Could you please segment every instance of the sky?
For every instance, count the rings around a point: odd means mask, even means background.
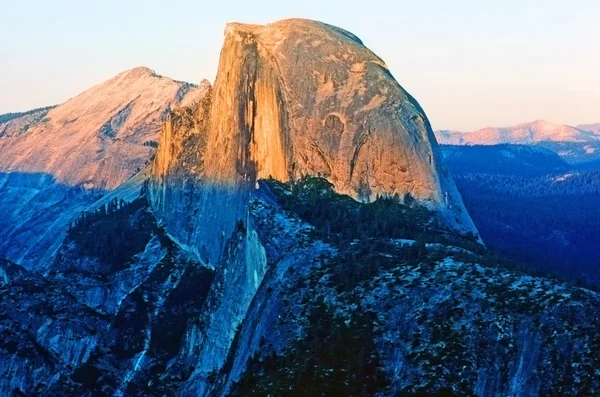
[[[137,66],[147,66],[164,76],[197,83],[205,78],[214,82],[225,24],[230,21],[265,23],[291,17],[315,19],[342,27],[356,34],[371,49],[385,60],[398,82],[421,103],[435,129],[472,130],[487,126],[505,126],[538,119],[573,125],[600,122],[600,0],[507,0],[499,1],[443,0],[347,1],[303,0],[242,0],[193,1],[119,0],[88,1],[76,0],[0,0],[0,113],[19,111],[62,102],[124,70]]]

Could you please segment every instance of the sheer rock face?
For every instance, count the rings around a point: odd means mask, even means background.
[[[215,122],[210,131],[206,162],[214,166],[208,176],[234,177],[233,172],[244,177],[287,179],[307,174],[321,174],[331,180],[339,191],[361,199],[374,199],[377,194],[409,194],[421,200],[441,204],[443,195],[438,170],[438,157],[432,145],[434,139],[425,116],[416,102],[397,84],[383,62],[350,33],[321,23],[301,20],[288,20],[265,26],[228,24],[215,91],[215,98],[211,116]]]
[[[285,181],[307,175],[322,175],[332,182],[338,192],[348,194],[359,200],[373,200],[379,195],[407,195],[441,212],[451,225],[464,232],[476,231],[465,209],[452,179],[442,164],[433,132],[423,111],[418,104],[393,78],[384,62],[363,45],[357,37],[341,29],[315,21],[293,19],[262,26],[233,23],[227,25],[217,78],[211,96],[211,103],[201,127],[196,122],[195,131],[206,136],[200,148],[194,151],[202,156],[195,173],[205,184],[228,190],[254,186],[256,180],[270,177]],[[168,173],[166,164],[179,161],[174,157],[179,148],[176,138],[169,144],[164,139],[154,164],[156,177],[161,180]]]
[[[154,150],[150,143],[157,140],[164,117],[172,108],[189,104],[201,98],[207,88],[206,83],[199,86],[175,81],[158,75],[143,66],[122,73],[111,79],[86,91],[49,111],[25,116],[0,125],[0,171],[29,173],[40,172],[51,174],[61,183],[106,189],[112,189],[120,185],[141,167]]]

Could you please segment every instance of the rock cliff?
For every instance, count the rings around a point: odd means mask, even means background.
[[[153,165],[148,194],[156,214],[171,237],[206,266],[215,270],[215,282],[207,299],[207,310],[186,333],[184,361],[195,368],[188,386],[201,394],[208,391],[211,374],[223,368],[237,328],[242,322],[268,268],[264,242],[258,236],[249,206],[260,180],[270,179],[294,183],[307,175],[322,176],[330,182],[338,193],[347,194],[358,202],[374,202],[378,196],[398,196],[402,202],[424,206],[434,211],[440,221],[456,233],[476,232],[450,176],[441,162],[438,148],[427,118],[417,102],[401,88],[382,61],[349,32],[320,22],[294,19],[263,26],[232,24],[227,25],[216,82],[200,102],[171,113],[164,125]]]
[[[243,206],[248,193],[259,179],[273,178],[282,181],[296,180],[305,175],[321,175],[333,183],[337,191],[362,201],[372,201],[381,195],[396,195],[409,201],[415,200],[439,212],[448,224],[461,232],[476,232],[452,179],[443,164],[430,124],[418,103],[396,82],[384,62],[372,52],[354,35],[339,28],[315,21],[290,19],[263,26],[234,23],[227,25],[216,82],[203,105],[176,115],[166,122],[154,165],[153,202],[158,209],[177,207],[175,202],[183,190],[201,225],[212,224],[206,234],[201,228],[177,236],[190,245],[231,234],[233,221],[243,217]],[[175,226],[181,217],[163,213],[167,223],[173,222],[172,230],[182,229]],[[210,197],[219,197],[218,204],[228,203],[225,211],[209,209],[216,205]],[[201,187],[191,188],[191,183],[199,183]],[[217,260],[212,252],[210,260]]]

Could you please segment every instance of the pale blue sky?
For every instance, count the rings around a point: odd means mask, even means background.
[[[205,1],[107,0],[102,1],[64,0],[0,0],[0,113],[22,110],[62,102],[128,68],[143,65],[175,79],[197,82],[204,78],[214,81],[225,22],[232,21],[266,23],[288,17],[306,17],[337,25],[353,32],[386,61],[398,81],[418,99],[436,128],[468,130],[490,125],[501,126],[536,119],[572,124],[600,122],[600,0],[505,0],[501,1],[473,0],[320,1],[228,0]]]

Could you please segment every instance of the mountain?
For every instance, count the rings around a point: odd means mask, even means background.
[[[207,88],[207,81],[198,86],[169,79],[156,74],[148,68],[139,67],[122,73],[107,81],[90,89],[60,105],[1,117],[0,130],[0,212],[4,215],[0,221],[0,257],[4,257],[29,268],[46,266],[63,238],[70,220],[103,194],[121,185],[144,166],[154,153],[162,122],[172,108],[193,103],[201,98]]]
[[[586,131],[590,131],[594,133],[595,134],[600,135],[600,123],[596,123],[594,124],[585,124],[577,125],[576,128],[582,130]]]
[[[507,143],[510,144],[534,144],[545,141],[570,142],[590,142],[597,143],[600,139],[600,135],[593,131],[549,122],[541,120],[525,123],[510,127],[499,128],[489,127],[470,132],[461,132],[445,130],[436,132],[436,136],[440,144],[465,144],[490,145]]]
[[[436,131],[436,137],[438,142],[443,145],[488,145],[507,144],[536,145],[552,150],[569,163],[575,165],[600,161],[600,133],[596,125],[586,125],[574,127],[539,120],[532,122],[520,124],[512,127],[496,128],[489,127],[471,132],[463,132],[447,130]]]
[[[186,116],[175,121],[185,127],[178,130],[170,124],[158,151],[155,172],[159,184],[171,171],[181,167],[173,157],[180,150],[183,141],[201,134],[196,140],[198,158],[192,163],[186,160],[187,167],[196,167],[190,172],[212,186],[209,190],[216,194],[226,186],[239,186],[238,192],[253,188],[257,179],[271,177],[283,181],[297,179],[304,175],[322,175],[334,184],[337,191],[364,201],[372,201],[379,195],[398,195],[416,200],[443,214],[447,222],[466,232],[476,232],[452,180],[443,165],[430,124],[420,106],[393,78],[385,63],[351,33],[325,24],[298,20],[288,20],[264,26],[233,24],[227,26],[217,77],[209,103],[193,112],[201,122],[195,123]],[[226,198],[232,200],[230,210],[235,212],[244,198],[237,196]],[[169,186],[161,185],[161,195],[156,200],[168,200]],[[158,207],[170,206],[169,202],[159,202]],[[174,181],[178,190],[180,181]]]
[[[277,395],[385,396],[473,395],[482,396],[596,395],[600,389],[597,370],[600,366],[600,295],[593,291],[523,273],[507,262],[490,254],[481,242],[442,159],[426,117],[417,102],[401,88],[382,62],[350,32],[321,22],[293,19],[262,26],[237,24],[227,25],[216,82],[200,100],[166,114],[153,162],[118,187],[104,193],[71,223],[43,272],[13,272],[0,287],[0,395],[220,396]]]
[[[377,389],[388,395],[442,392],[443,388],[477,390],[479,395],[510,395],[509,384],[532,386],[515,386],[524,396],[561,390],[559,363],[527,348],[549,338],[559,327],[572,328],[561,316],[548,323],[522,306],[509,305],[496,308],[508,322],[495,329],[485,318],[495,317],[484,313],[480,327],[463,327],[454,321],[471,317],[488,301],[507,302],[511,293],[528,302],[535,294],[533,286],[545,280],[529,278],[518,291],[508,286],[520,284],[518,275],[491,260],[477,256],[482,249],[473,235],[457,233],[456,222],[448,222],[435,178],[452,181],[442,164],[428,124],[416,102],[397,85],[383,64],[355,36],[343,30],[313,21],[289,20],[265,26],[228,25],[215,87],[197,106],[175,112],[166,123],[159,144],[148,192],[151,204],[170,237],[216,273],[202,314],[188,324],[173,367],[161,376],[163,387],[178,387],[181,395],[241,395],[288,394],[373,395]],[[538,320],[548,325],[549,335],[534,334]],[[468,375],[444,378],[474,364],[476,369]],[[430,338],[447,341],[448,350],[433,348]],[[428,309],[422,309],[417,291],[427,291]],[[540,365],[548,369],[543,379],[532,370]],[[449,298],[466,293],[464,306]],[[524,371],[518,370],[521,355],[528,356]],[[547,348],[561,357],[562,349],[555,345]],[[543,288],[551,295],[559,290],[545,284]],[[422,320],[423,328],[403,328]],[[146,382],[142,369],[139,373],[138,385]],[[439,261],[454,255],[444,268]],[[448,205],[461,203],[451,195]],[[412,316],[427,310],[420,320]],[[465,362],[453,358],[463,354]],[[479,276],[470,272],[481,268]]]
[[[264,26],[233,24],[227,26],[217,77],[213,88],[197,106],[175,112],[166,123],[159,143],[148,194],[156,214],[170,235],[216,273],[215,279],[220,281],[209,294],[210,312],[188,331],[189,335],[204,335],[205,342],[186,342],[196,346],[189,354],[197,369],[187,387],[202,390],[209,386],[206,378],[225,364],[235,330],[242,322],[268,268],[265,247],[272,243],[263,240],[250,213],[257,198],[270,193],[256,190],[258,180],[267,179],[293,183],[308,175],[325,177],[335,191],[364,202],[374,201],[378,196],[397,196],[403,203],[422,205],[436,212],[442,223],[459,232],[477,234],[449,175],[443,167],[430,125],[419,105],[394,80],[382,61],[349,32],[318,22],[303,20],[287,20]]]
[[[443,145],[441,150],[447,165],[453,175],[474,172],[488,174],[497,174],[527,176],[536,176],[554,174],[573,168],[553,151],[540,147],[534,146],[502,144],[500,145]]]
[[[152,142],[156,142],[162,121],[170,109],[193,102],[200,98],[206,87],[179,82],[159,76],[148,68],[140,67],[122,73],[107,81],[90,89],[60,105],[51,109],[46,109],[14,119],[0,125],[0,172],[46,173],[51,174],[61,183],[72,185],[83,185],[87,188],[112,189],[124,182],[149,159],[153,151]]]

